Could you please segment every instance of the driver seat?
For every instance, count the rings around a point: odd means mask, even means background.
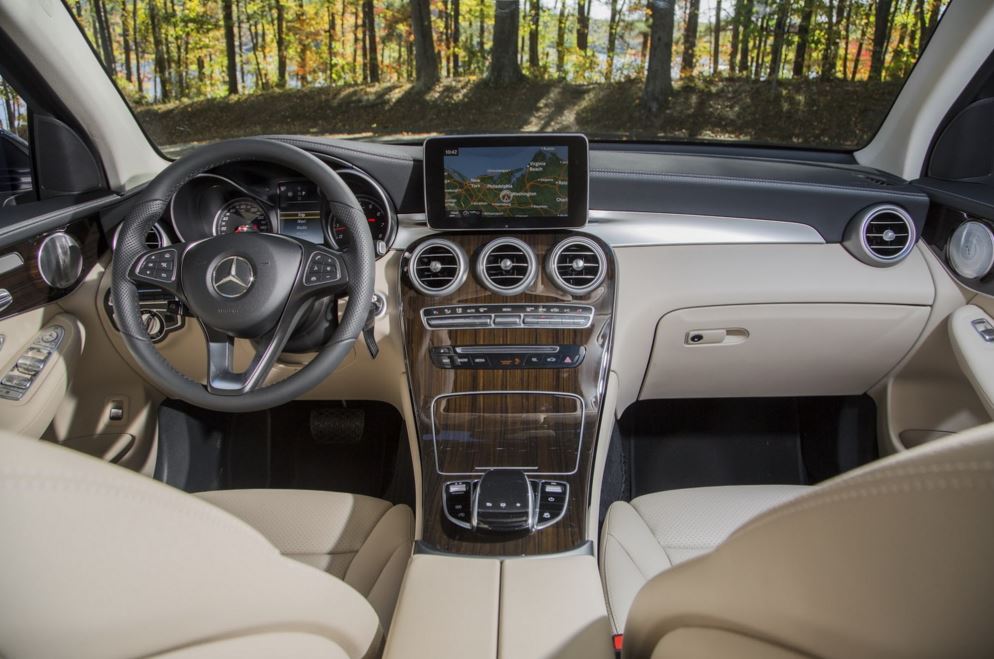
[[[366,497],[327,492],[260,490],[214,492],[193,496],[148,478],[51,443],[0,432],[0,530],[5,538],[0,576],[4,615],[0,616],[0,656],[151,657],[183,658],[296,656],[359,659],[379,655],[413,543],[413,516],[409,508]]]

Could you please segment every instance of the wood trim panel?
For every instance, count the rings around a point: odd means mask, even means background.
[[[21,266],[0,276],[0,289],[7,289],[13,297],[13,303],[0,313],[0,319],[10,317],[53,302],[73,292],[97,263],[100,256],[107,246],[95,216],[72,223],[59,229],[41,233],[6,249],[0,250],[0,256],[12,253],[18,253],[25,262]],[[42,278],[38,268],[37,255],[40,245],[47,237],[61,231],[67,233],[77,240],[81,247],[83,262],[80,276],[71,287],[63,289],[51,288]]]
[[[615,295],[615,267],[609,247],[590,235],[571,232],[516,233],[535,251],[540,271],[534,284],[521,295],[505,296],[492,293],[477,281],[473,269],[478,251],[491,240],[508,234],[455,233],[431,236],[445,238],[462,246],[469,258],[471,274],[459,289],[446,297],[428,297],[417,292],[407,280],[406,266],[410,251],[405,255],[401,276],[402,313],[408,371],[421,454],[424,502],[423,542],[434,549],[447,552],[494,556],[533,555],[567,551],[584,543],[592,467],[610,351],[612,317]],[[445,481],[461,479],[457,476],[441,476],[436,470],[432,430],[432,402],[438,395],[487,391],[514,392],[545,392],[575,394],[584,400],[583,432],[580,438],[578,467],[573,475],[552,478],[569,482],[570,493],[565,517],[554,525],[532,533],[513,536],[478,533],[458,528],[446,519],[442,510],[442,489]],[[498,304],[585,304],[595,307],[592,326],[581,329],[510,328],[473,330],[427,330],[419,317],[422,309],[430,306]],[[539,369],[441,369],[430,362],[429,349],[436,346],[470,346],[549,345],[574,344],[586,347],[585,357],[577,368]],[[557,289],[544,272],[545,255],[564,238],[581,235],[596,240],[608,256],[607,274],[602,285],[586,296],[574,296]],[[543,464],[561,463],[563,452],[576,450],[576,436],[561,438],[548,436],[535,439],[527,453]],[[490,396],[476,399],[468,397],[463,405],[467,413],[483,414],[499,425],[501,418],[529,405]]]

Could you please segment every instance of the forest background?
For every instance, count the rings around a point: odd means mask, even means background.
[[[544,130],[580,131],[605,139],[726,140],[836,148],[856,148],[872,136],[936,26],[949,0],[305,0],[68,0],[68,4],[101,61],[156,142],[174,153],[200,142],[251,134],[295,133],[400,139],[445,132]],[[8,84],[0,82],[3,126],[23,133],[24,107]]]

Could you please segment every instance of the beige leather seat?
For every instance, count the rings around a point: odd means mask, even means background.
[[[275,656],[358,658],[378,656],[413,542],[413,516],[408,508],[365,497],[334,493],[291,491],[234,491],[189,495],[142,476],[49,443],[0,433],[0,532],[4,537],[0,566],[0,657],[271,657]]]
[[[701,501],[689,490],[612,507],[604,533],[601,560],[610,605],[624,621],[624,656],[658,659],[673,657],[978,657],[994,655],[994,559],[994,423],[879,461],[804,491],[726,488],[700,491]],[[672,551],[683,540],[697,538],[703,546],[726,532],[730,519],[751,506],[765,507],[779,498],[788,499],[747,522],[712,551],[669,567],[647,581],[624,613],[618,604],[628,601],[619,580],[631,579],[633,565],[650,571],[665,562],[687,558],[686,551]],[[617,556],[622,550],[632,554],[628,566]]]
[[[708,487],[673,490],[642,496],[627,502],[616,502],[608,509],[601,537],[600,557],[601,571],[610,619],[616,633],[622,633],[632,602],[643,586],[654,577],[677,564],[712,550],[749,519],[808,490],[805,486],[771,485],[755,486]]]

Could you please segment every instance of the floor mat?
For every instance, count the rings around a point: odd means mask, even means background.
[[[160,438],[156,478],[187,491],[252,488],[279,488],[329,490],[387,498],[396,503],[410,503],[414,500],[412,479],[402,470],[410,471],[410,460],[402,416],[389,404],[371,401],[325,402],[295,402],[263,412],[233,415],[206,411],[170,400],[160,408]]]
[[[670,489],[724,485],[768,484],[812,484],[876,459],[875,410],[871,399],[864,397],[664,400],[638,402],[626,411],[620,422],[629,473],[631,497]]]
[[[796,410],[792,401],[735,399],[719,401],[659,401],[638,406],[632,417],[622,421],[629,430],[632,497],[668,489],[720,485],[764,484],[802,484],[808,481],[802,462]]]

